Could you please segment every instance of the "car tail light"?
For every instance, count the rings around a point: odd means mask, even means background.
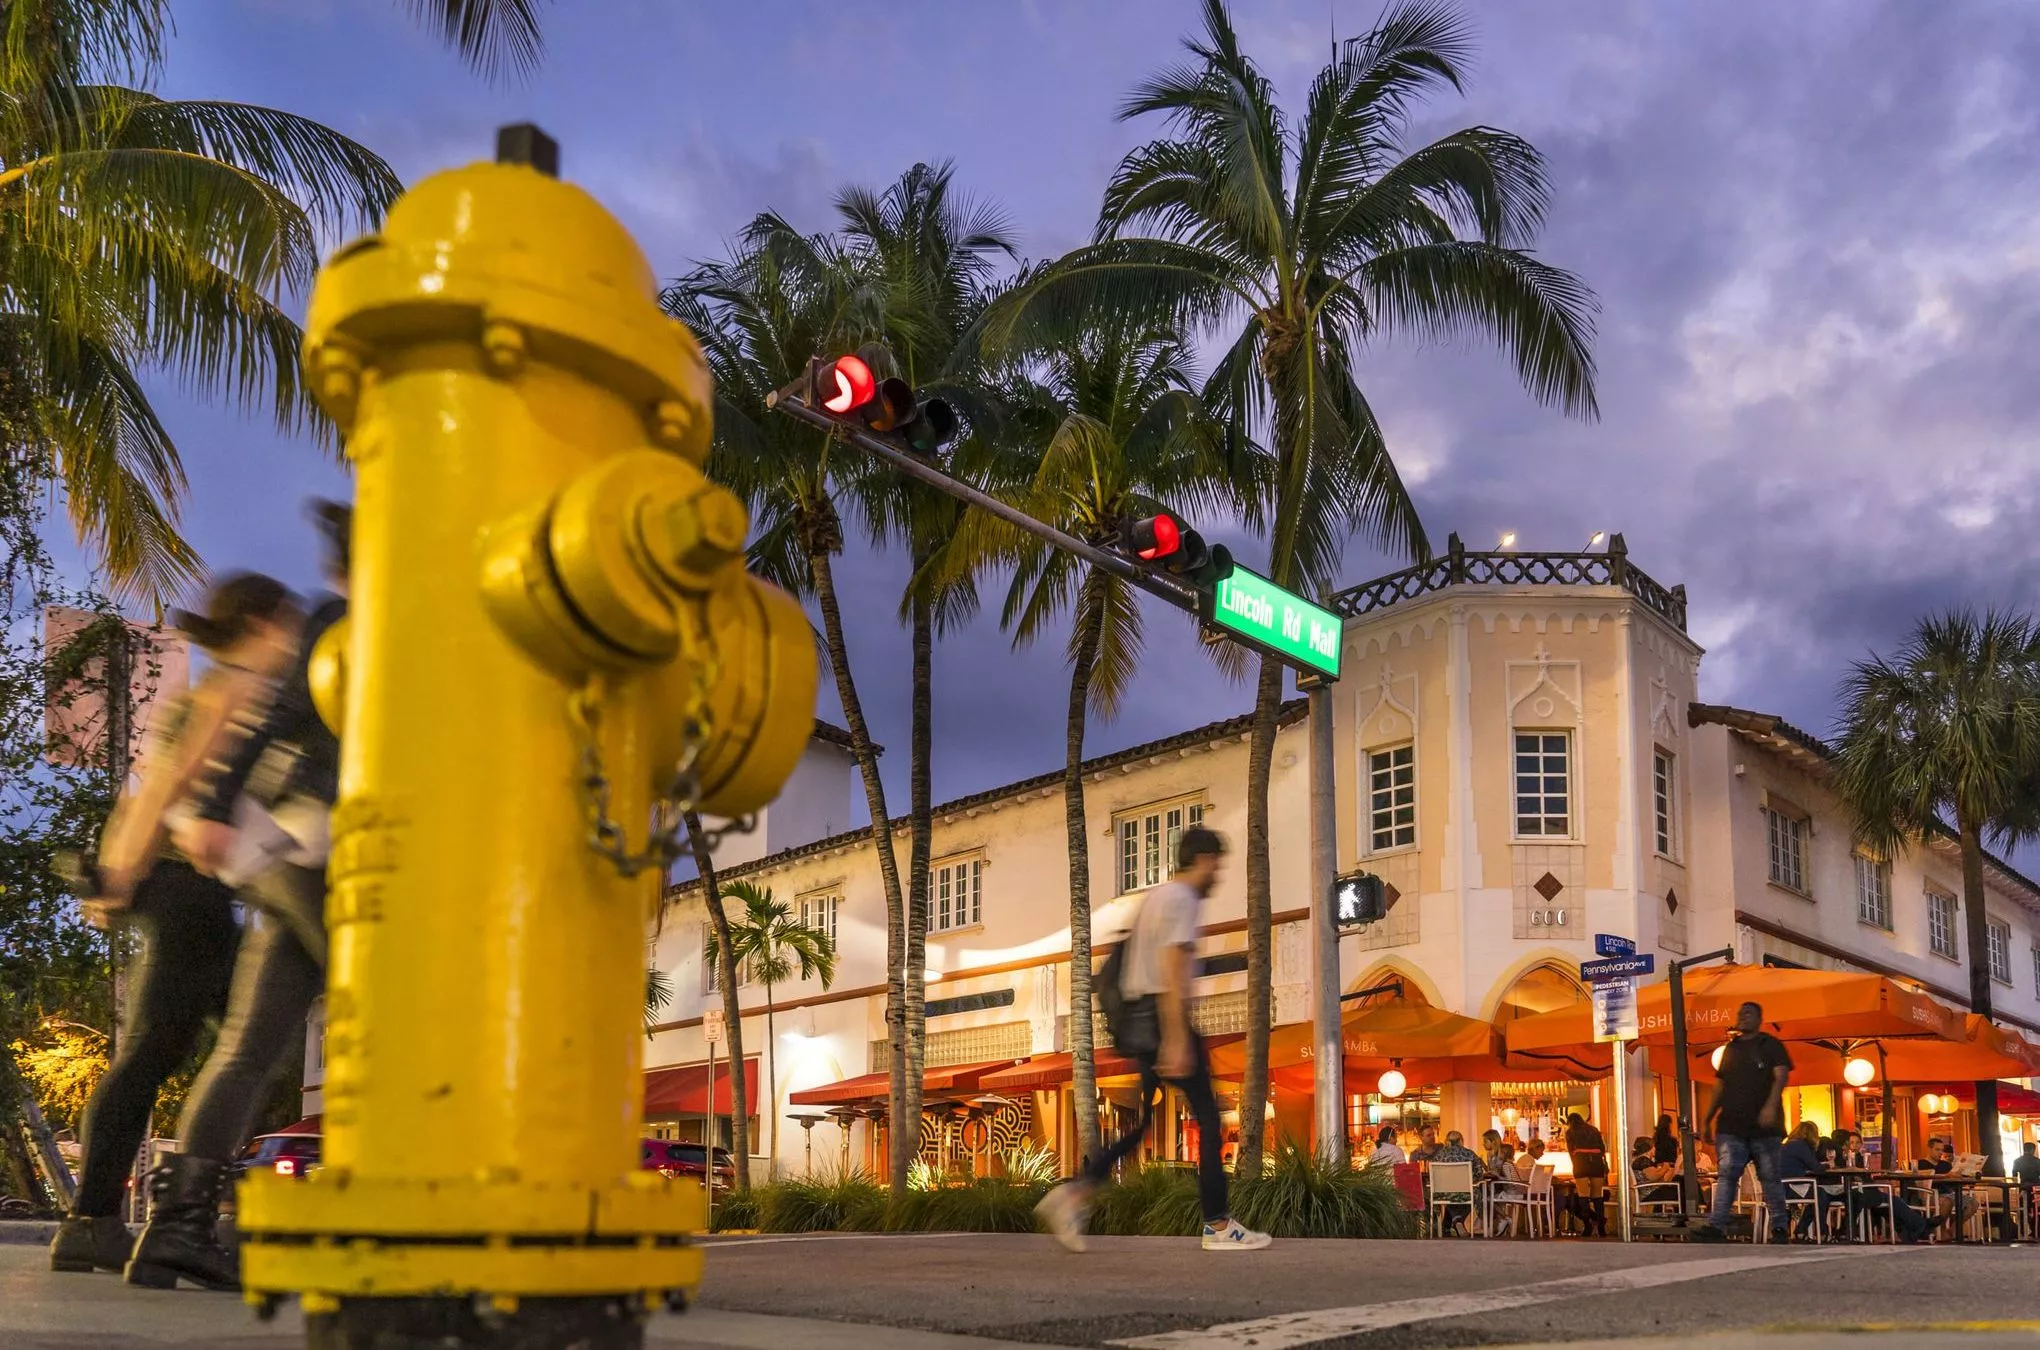
[[[294,1176],[297,1171],[297,1161],[290,1158],[282,1158],[277,1160],[274,1166],[275,1172],[282,1176]]]

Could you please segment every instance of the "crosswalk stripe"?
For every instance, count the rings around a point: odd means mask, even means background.
[[[1108,1342],[1128,1350],[1284,1350],[1347,1336],[1440,1319],[1503,1311],[1573,1299],[1658,1287],[1786,1265],[1885,1256],[1918,1248],[1866,1247],[1787,1254],[1751,1254],[1692,1260],[1678,1260],[1518,1286],[1300,1312]],[[1253,1257],[1243,1254],[1229,1259],[1248,1265]]]

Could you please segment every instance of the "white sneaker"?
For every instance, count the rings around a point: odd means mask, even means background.
[[[1068,1182],[1051,1189],[1036,1206],[1036,1214],[1043,1226],[1066,1251],[1079,1254],[1086,1252],[1085,1225],[1088,1217],[1089,1199],[1088,1189],[1080,1182]]]
[[[1208,1229],[1203,1232],[1202,1247],[1208,1251],[1241,1251],[1262,1249],[1271,1245],[1272,1239],[1268,1234],[1256,1232],[1246,1228],[1235,1220],[1229,1220],[1225,1228],[1215,1231]]]

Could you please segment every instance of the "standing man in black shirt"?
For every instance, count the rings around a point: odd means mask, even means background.
[[[1747,1001],[1739,1009],[1735,1035],[1724,1048],[1717,1091],[1701,1127],[1715,1136],[1719,1169],[1713,1206],[1707,1221],[1690,1229],[1690,1238],[1705,1241],[1723,1241],[1745,1165],[1755,1163],[1767,1208],[1773,1241],[1787,1241],[1788,1208],[1780,1174],[1780,1156],[1785,1130],[1781,1096],[1793,1064],[1781,1041],[1763,1031],[1761,1005]]]

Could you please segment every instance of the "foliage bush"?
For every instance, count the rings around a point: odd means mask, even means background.
[[[1138,1236],[1187,1236],[1196,1234],[1202,1225],[1195,1170],[1167,1163],[1151,1162],[1124,1182],[1107,1186],[1095,1197],[1089,1224],[1090,1231],[1101,1235]]]
[[[1233,1215],[1245,1226],[1283,1238],[1402,1238],[1416,1235],[1415,1218],[1405,1211],[1391,1171],[1385,1168],[1330,1167],[1306,1146],[1286,1137],[1277,1146],[1264,1176],[1235,1178],[1230,1192]]]
[[[891,1231],[1021,1233],[1037,1231],[1034,1210],[1047,1188],[1044,1184],[1003,1177],[982,1177],[962,1184],[950,1185],[927,1191],[912,1191],[888,1210],[885,1226]]]
[[[876,1231],[885,1227],[886,1194],[883,1188],[861,1169],[807,1178],[792,1178],[753,1189],[758,1230],[766,1232],[793,1233],[824,1231]]]
[[[731,1190],[718,1194],[711,1211],[710,1231],[721,1232],[756,1229],[759,1225],[759,1208],[756,1192],[751,1190]]]
[[[1061,1166],[1057,1154],[1049,1147],[1028,1141],[1005,1153],[1001,1159],[1004,1175],[1012,1181],[1044,1187],[1052,1185],[1060,1178]]]

